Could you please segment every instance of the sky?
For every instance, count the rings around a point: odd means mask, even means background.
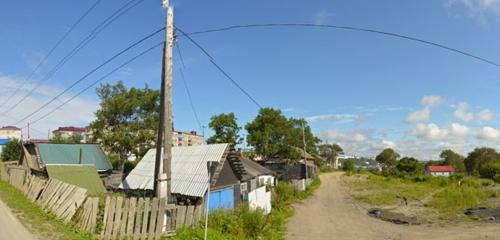
[[[462,55],[420,43],[376,34],[335,29],[292,27],[270,27],[241,29],[193,36],[213,57],[216,62],[263,106],[280,109],[287,117],[306,118],[317,136],[324,142],[340,144],[348,155],[372,157],[387,147],[392,147],[403,156],[413,156],[423,160],[436,159],[442,149],[452,149],[464,155],[475,147],[486,146],[500,149],[500,93],[499,68]],[[54,74],[49,74],[59,61],[92,32],[93,28],[123,5],[125,1],[100,1],[89,15],[75,28],[31,78],[27,78],[53,46],[95,1],[6,1],[0,10],[0,125],[11,125],[24,118],[97,66],[136,41],[164,26],[165,12],[159,0],[144,0],[104,29]],[[406,35],[438,43],[469,52],[500,63],[500,0],[382,1],[296,1],[239,1],[221,0],[217,1],[171,0],[175,10],[175,25],[187,33],[239,24],[284,23],[331,24],[372,29]],[[175,129],[201,132],[214,114],[234,112],[241,126],[252,120],[260,110],[211,64],[208,58],[185,37],[179,36],[174,50],[173,107]],[[94,88],[91,88],[46,118],[30,125],[30,138],[46,138],[49,132],[61,126],[85,126],[92,121],[100,103]],[[159,88],[161,72],[161,48],[157,48],[101,81],[112,84],[122,80],[129,87],[144,87]],[[128,59],[163,40],[164,34],[160,33],[134,48],[83,80],[48,106],[19,124],[26,139],[28,133],[26,125],[53,109]],[[195,119],[180,71],[184,74],[200,123]],[[38,84],[32,95],[11,111],[4,113]],[[208,137],[212,132],[207,128],[205,133]],[[20,88],[13,98],[8,98]]]

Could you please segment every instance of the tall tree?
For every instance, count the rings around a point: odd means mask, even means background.
[[[160,95],[159,91],[150,89],[147,85],[143,88],[133,88],[127,89],[121,81],[116,84],[112,85],[108,84],[102,85],[97,89],[97,93],[101,101],[100,107],[95,114],[95,119],[90,125],[90,134],[91,141],[100,143],[106,150],[119,156],[119,162],[118,169],[123,171],[125,162],[131,153],[140,158],[151,148],[155,146],[159,119],[159,105]]]
[[[440,157],[445,165],[452,165],[456,172],[465,172],[465,170],[464,157],[457,153],[449,149],[445,150],[443,150],[440,155]]]
[[[464,162],[468,174],[475,175],[479,174],[480,167],[487,164],[488,163],[499,161],[499,154],[494,150],[496,149],[483,147],[484,148],[476,148],[471,152],[468,155]]]
[[[263,156],[265,160],[275,156],[287,159],[291,159],[295,160],[300,159],[302,155],[302,151],[298,150],[303,148],[303,140],[302,127],[304,126],[306,141],[306,151],[313,153],[316,153],[316,146],[319,141],[312,133],[310,128],[304,119],[288,119],[278,110],[270,108],[262,108],[259,113],[253,121],[248,123],[245,127],[248,133],[247,138],[247,142],[254,147],[256,153]]]
[[[394,168],[397,164],[400,155],[391,148],[385,148],[380,154],[376,156],[376,161],[381,164],[384,168]]]
[[[4,161],[15,161],[19,160],[22,150],[23,144],[22,146],[22,141],[21,141],[17,139],[11,139],[5,146],[2,151],[1,158]]]
[[[68,137],[63,137],[61,133],[55,133],[50,140],[50,143],[63,144],[74,144],[81,143],[83,139],[82,135],[75,133],[72,134]]]
[[[396,168],[401,172],[408,174],[419,174],[423,172],[423,167],[418,161],[418,160],[412,157],[402,157],[397,163]]]
[[[344,153],[342,148],[337,144],[322,144],[318,146],[318,151],[319,155],[330,163],[330,165],[335,161],[338,156],[339,155]]]
[[[239,134],[241,127],[238,126],[237,119],[234,113],[230,112],[232,113],[226,114],[223,113],[218,115],[212,116],[209,125],[210,128],[215,132],[214,135],[207,139],[207,143],[230,143],[234,145],[239,144],[243,141]]]

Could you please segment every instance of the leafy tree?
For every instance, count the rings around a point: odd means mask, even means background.
[[[209,125],[209,127],[213,129],[215,133],[214,135],[207,139],[207,143],[230,143],[234,145],[239,144],[244,140],[239,136],[239,132],[242,128],[238,126],[237,119],[233,113],[225,114],[223,113],[218,115],[212,116]]]
[[[396,168],[401,172],[407,174],[417,174],[422,172],[420,172],[423,168],[424,167],[419,167],[420,163],[419,164],[418,160],[412,157],[402,157],[397,163]]]
[[[65,138],[63,137],[61,133],[57,133],[53,135],[54,136],[50,139],[50,143],[63,144],[67,143],[68,144],[74,144],[81,143],[83,139],[83,138],[80,134],[76,133],[71,134],[69,137]]]
[[[384,169],[385,168],[394,168],[397,164],[400,155],[391,148],[385,148],[381,153],[376,156],[376,161],[382,165]]]
[[[452,165],[456,172],[465,172],[465,170],[464,157],[457,153],[449,149],[447,150],[443,150],[440,155],[440,157],[443,161],[444,166],[445,165]]]
[[[352,159],[348,159],[344,161],[342,165],[342,170],[349,172],[351,172],[355,169],[355,165],[353,160]]]
[[[100,107],[95,114],[95,119],[90,125],[90,133],[91,141],[100,143],[106,151],[113,153],[119,156],[119,160],[118,169],[123,171],[125,162],[131,153],[140,158],[151,148],[155,146],[159,119],[160,91],[150,89],[147,85],[143,88],[133,88],[127,89],[121,81],[113,85],[108,84],[102,85],[97,89],[97,93],[101,101]]]
[[[464,162],[465,163],[465,167],[468,173],[472,175],[476,175],[479,174],[480,167],[485,164],[492,162],[499,161],[499,154],[494,150],[496,149],[483,147],[484,148],[476,148],[471,152],[468,155]]]
[[[334,160],[335,161],[339,154],[343,154],[344,153],[342,148],[337,144],[322,144],[318,146],[318,151],[319,155],[330,163],[330,166]]]
[[[5,146],[2,151],[1,158],[4,161],[12,161],[19,160],[22,150],[23,145],[21,140],[16,139],[11,139]]]
[[[270,108],[262,108],[259,113],[253,121],[246,124],[245,128],[248,133],[247,138],[247,142],[254,148],[256,153],[263,156],[265,160],[274,157],[280,157],[286,159],[299,159],[302,155],[302,151],[298,150],[303,148],[302,128],[304,125],[306,142],[306,151],[312,153],[316,153],[316,144],[320,141],[312,133],[310,128],[304,119],[288,119],[278,110]]]

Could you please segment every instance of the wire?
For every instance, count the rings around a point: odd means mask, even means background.
[[[332,28],[346,30],[379,34],[414,41],[440,48],[460,54],[500,68],[500,63],[493,61],[459,49],[447,46],[446,45],[422,39],[401,34],[383,31],[372,29],[363,28],[348,26],[343,26],[324,24],[298,23],[266,23],[264,24],[259,24],[237,25],[200,31],[193,32],[189,33],[185,33],[181,31],[182,35],[189,38],[189,36],[210,33],[228,31],[237,29],[250,28],[277,27],[307,27],[328,28]]]
[[[187,34],[181,29],[176,26],[175,29],[179,31],[186,37],[207,56],[212,64],[227,78],[243,93],[257,106],[261,109],[262,107],[245,89],[225,71],[223,70],[221,66],[216,63],[214,58],[198,43]]]
[[[90,85],[85,88],[69,99],[65,101],[61,104],[41,117],[32,122],[29,124],[33,124],[45,118],[51,114],[58,110],[71,101],[86,91],[94,86],[114,73],[147,53],[160,46],[164,44],[164,42],[160,42],[162,43],[157,44],[152,47],[149,48],[130,59],[114,69],[105,75],[95,81]]]
[[[57,95],[34,111],[23,118],[14,124],[12,125],[16,125],[19,123],[24,121],[30,117],[37,113],[44,108],[54,101],[59,97],[70,90],[71,89],[79,83],[98,70],[121,55],[139,44],[161,32],[166,28],[162,27],[154,32],[139,40],[113,56],[86,74],[81,78],[76,81]]]
[[[54,67],[25,95],[15,104],[3,113],[8,113],[14,109],[23,102],[36,90],[46,81],[56,74],[59,69],[73,57],[82,49],[89,43],[101,32],[108,26],[124,14],[136,6],[144,0],[141,0],[128,8],[126,7],[136,0],[131,0],[124,5],[107,18],[96,27],[92,31],[88,36],[84,39],[74,48],[62,59]]]
[[[195,106],[193,102],[192,96],[183,71],[182,69],[183,68],[186,69],[182,53],[178,42],[176,45],[177,52],[178,51],[179,58],[182,64],[182,68],[178,68],[180,69],[179,70],[181,77],[183,81],[186,92],[189,99],[190,105],[194,115],[196,121],[200,130],[202,129],[200,120],[199,119]]]
[[[38,64],[31,72],[16,89],[16,90],[12,92],[12,93],[3,104],[0,105],[0,109],[4,106],[10,101],[12,97],[16,95],[33,76],[38,70],[52,54],[55,50],[68,36],[77,26],[102,0],[97,0],[83,15],[78,18],[78,19],[70,28],[56,43],[43,58]]]

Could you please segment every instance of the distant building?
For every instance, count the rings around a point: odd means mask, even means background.
[[[65,139],[70,138],[73,134],[77,134],[81,136],[82,138],[82,142],[85,142],[87,137],[87,129],[83,127],[78,127],[68,126],[66,127],[60,127],[52,132],[54,136],[55,135],[60,134],[63,139]]]
[[[10,141],[7,139],[0,139],[0,156],[2,152],[4,147],[5,147],[5,145]]]
[[[196,131],[187,132],[175,131],[173,133],[173,146],[197,146],[202,145],[204,141],[203,136],[197,135]]]
[[[21,140],[22,138],[22,133],[21,129],[14,126],[5,126],[0,128],[0,139],[16,139]]]
[[[434,176],[449,176],[453,174],[454,173],[454,169],[452,166],[448,165],[443,165],[445,166],[428,166],[427,169],[427,174]]]

